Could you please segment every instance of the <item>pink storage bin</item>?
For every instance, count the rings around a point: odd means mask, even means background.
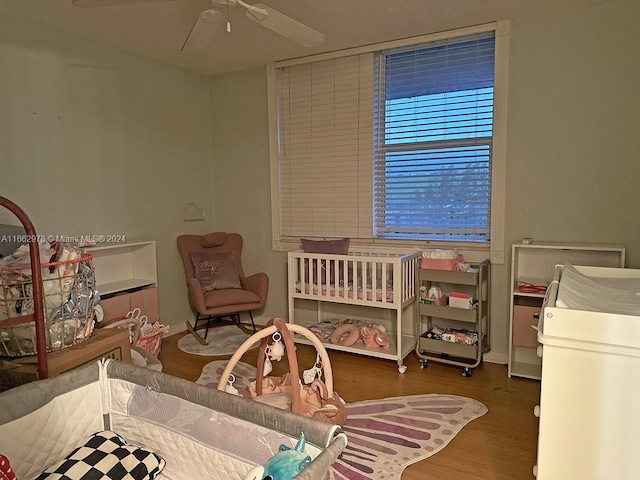
[[[453,271],[459,271],[459,264],[463,261],[461,257],[459,257],[456,259],[432,259],[423,257],[421,260],[421,268],[426,269],[444,270]]]

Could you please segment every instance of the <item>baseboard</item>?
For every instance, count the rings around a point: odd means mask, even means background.
[[[508,363],[508,354],[500,352],[490,352],[483,355],[483,361],[490,363],[505,365]],[[166,337],[181,333],[187,330],[186,325],[186,320],[193,324],[194,318],[191,317],[180,323],[176,324],[171,324],[169,327],[169,331],[162,336]],[[254,316],[254,321],[257,326],[264,326],[274,317],[262,315],[264,316]],[[242,324],[248,327],[251,327],[250,320],[243,317]]]
[[[274,317],[270,316],[266,316],[262,315],[264,316],[254,316],[254,321],[257,326],[264,326]],[[284,320],[286,321],[286,317]],[[284,317],[279,317],[282,318]]]
[[[483,361],[502,365],[506,365],[508,362],[508,353],[500,352],[493,352],[493,351],[483,355]],[[253,318],[256,324],[257,325],[264,326],[273,317],[269,316],[257,316]]]
[[[163,338],[165,338],[183,332],[187,330],[186,325],[186,321],[193,322],[194,318],[190,318],[180,323],[178,323],[169,325],[169,331],[163,334]]]
[[[179,323],[169,325],[169,331],[163,334],[163,338],[171,336],[187,331],[186,324],[187,321],[193,325],[195,319],[194,317],[190,317]],[[254,316],[254,321],[257,326],[265,326],[272,317],[268,316]],[[242,319],[241,324],[251,329],[251,323],[249,318],[242,315],[241,317]]]
[[[508,363],[508,354],[499,352],[490,352],[483,355],[483,361],[490,363],[505,365]]]

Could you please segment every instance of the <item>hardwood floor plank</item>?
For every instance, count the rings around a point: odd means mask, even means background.
[[[335,389],[348,403],[369,399],[430,393],[461,395],[480,401],[488,407],[488,413],[465,426],[442,451],[405,469],[401,480],[510,480],[533,479],[532,469],[536,459],[538,420],[533,414],[533,407],[539,402],[540,382],[532,380],[507,377],[507,366],[484,363],[474,370],[471,378],[462,377],[462,368],[430,361],[427,368],[421,370],[419,358],[413,353],[404,360],[408,368],[405,374],[399,374],[395,362],[329,350],[334,376]],[[209,357],[190,355],[179,350],[177,343],[183,334],[177,334],[163,340],[160,356],[165,373],[194,381],[198,378],[204,365],[214,360],[227,359],[231,356]],[[315,348],[305,345],[297,345],[297,355],[301,371],[310,367],[315,361]],[[273,375],[280,375],[289,370],[286,361],[273,363]],[[251,350],[243,356],[242,361],[255,366],[258,350]]]

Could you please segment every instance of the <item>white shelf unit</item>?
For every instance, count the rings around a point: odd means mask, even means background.
[[[85,248],[84,250],[92,255],[95,273],[97,290],[103,297],[119,293],[157,285],[156,249],[154,240],[137,242],[103,245]]]
[[[468,293],[473,298],[474,308],[466,309],[426,304],[419,301],[418,330],[419,337],[415,352],[421,358],[421,367],[425,368],[430,360],[464,367],[463,374],[468,377],[472,375],[472,370],[481,363],[483,354],[489,351],[490,293],[490,261],[486,260],[478,264],[472,264],[473,271],[465,272],[419,269],[419,283],[427,289],[438,286],[446,294],[452,291]],[[425,333],[434,326],[441,328],[453,328],[476,331],[478,335],[478,343],[474,345],[455,343],[425,337]]]
[[[538,344],[536,327],[544,298],[546,292],[523,292],[518,289],[519,281],[538,286],[547,286],[554,278],[555,266],[567,263],[575,265],[611,267],[624,267],[625,259],[625,249],[622,245],[604,244],[581,244],[577,243],[561,244],[536,242],[531,244],[512,244],[511,267],[510,320],[508,376],[515,376],[539,380],[541,378],[542,362],[538,354]]]

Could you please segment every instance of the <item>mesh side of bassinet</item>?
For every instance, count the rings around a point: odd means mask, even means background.
[[[180,459],[174,458],[173,463],[182,463],[182,458],[187,458],[190,464],[188,468],[203,468],[212,463],[219,464],[221,470],[217,472],[208,471],[206,479],[216,479],[241,478],[254,466],[263,463],[279,451],[280,445],[284,444],[293,448],[298,440],[287,435],[255,424],[241,418],[222,413],[169,394],[158,392],[136,384],[123,405],[114,404],[111,416],[111,429],[117,432],[129,441],[150,447],[165,457],[174,457],[176,448],[180,449]],[[320,448],[307,443],[305,451],[314,458],[320,453]],[[167,458],[167,468],[170,468],[170,463]],[[208,451],[204,458],[202,451]],[[120,393],[117,398],[123,399]]]

